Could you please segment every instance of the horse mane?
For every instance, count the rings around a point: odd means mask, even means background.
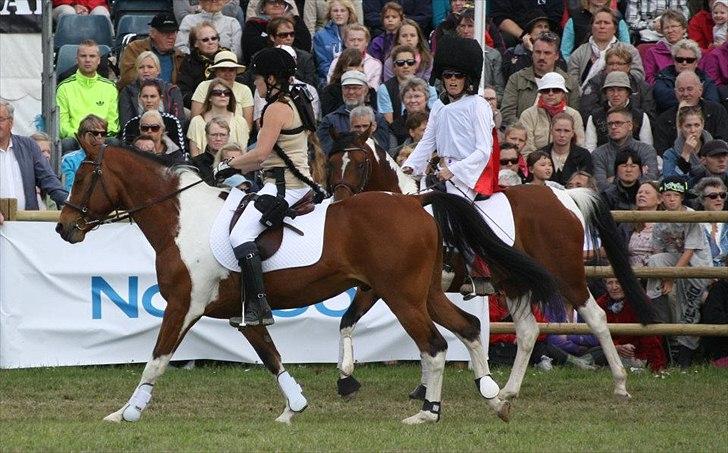
[[[171,163],[163,156],[140,150],[132,146],[118,145],[109,145],[108,148],[116,148],[133,155],[152,162],[168,170],[167,173],[174,174],[179,174],[185,172],[193,172],[199,176],[199,169],[189,163]]]

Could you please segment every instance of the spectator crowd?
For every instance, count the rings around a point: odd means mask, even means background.
[[[443,95],[442,82],[431,77],[439,40],[450,34],[484,42],[483,96],[491,106],[500,155],[500,186],[523,184],[594,188],[614,210],[727,211],[728,153],[728,0],[708,0],[689,8],[687,0],[490,0],[484,36],[477,37],[473,3],[465,0],[170,0],[169,10],[155,15],[144,32],[128,36],[112,58],[109,78],[99,72],[105,58],[96,42],[87,39],[78,46],[75,72],[58,82],[56,94],[62,154],[60,179],[50,166],[51,142],[44,133],[29,138],[12,135],[14,107],[0,101],[0,198],[16,198],[24,210],[62,206],[85,154],[77,141],[114,142],[163,156],[170,164],[191,163],[207,178],[226,156],[244,152],[255,140],[266,101],[256,92],[249,66],[259,50],[274,46],[284,49],[296,62],[294,82],[307,92],[319,124],[316,135],[325,154],[332,149],[331,128],[339,132],[370,130],[374,142],[401,163],[424,135],[430,109]],[[728,226],[724,223],[620,224],[634,266],[727,266]],[[662,322],[695,323],[727,323],[728,282],[692,279],[653,279],[643,282]],[[625,363],[637,368],[663,369],[670,360],[686,367],[700,346],[697,337],[681,336],[667,340],[656,337],[617,338],[618,350]],[[533,363],[568,363],[585,368],[605,362],[592,338],[553,337],[543,344]],[[597,302],[607,311],[610,322],[634,322],[636,318],[615,279],[605,280]],[[54,21],[65,15],[104,15],[112,22],[113,8],[105,0],[53,0]],[[727,344],[709,340],[702,345],[707,357],[726,366]],[[255,190],[255,178],[229,178],[228,184]],[[502,307],[491,314],[495,320],[504,317]],[[513,351],[510,346],[501,348],[505,357]],[[510,336],[496,341],[513,345]]]

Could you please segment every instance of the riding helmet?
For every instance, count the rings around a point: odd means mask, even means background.
[[[282,48],[265,48],[254,55],[251,64],[253,73],[257,75],[264,76],[273,75],[280,79],[287,79],[295,74],[296,70],[296,63],[292,56]]]

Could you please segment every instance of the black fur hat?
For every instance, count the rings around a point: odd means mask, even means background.
[[[438,44],[433,66],[433,77],[440,79],[444,70],[450,70],[457,71],[467,75],[471,83],[476,89],[479,86],[484,62],[484,51],[476,40],[447,35],[442,37]]]

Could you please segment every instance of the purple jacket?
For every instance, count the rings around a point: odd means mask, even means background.
[[[599,345],[598,341],[594,335],[563,335],[549,334],[547,338],[548,343],[571,355],[580,356],[584,354],[587,350]],[[547,307],[544,311],[545,317],[548,322],[566,322],[565,314],[557,314],[552,310]],[[582,322],[584,321],[577,316],[577,322]]]
[[[728,41],[719,47],[713,49],[710,53],[704,54],[704,57],[701,59],[700,66],[706,74],[709,79],[712,79],[716,86],[721,86],[728,85]]]
[[[389,53],[393,47],[394,39],[394,33],[383,33],[373,39],[368,48],[368,53],[373,57],[379,60],[384,64],[386,58],[388,57]]]
[[[666,42],[660,41],[652,47],[648,49],[644,56],[643,61],[646,82],[651,86],[654,85],[656,75],[663,69],[673,64],[674,64],[670,50]]]

